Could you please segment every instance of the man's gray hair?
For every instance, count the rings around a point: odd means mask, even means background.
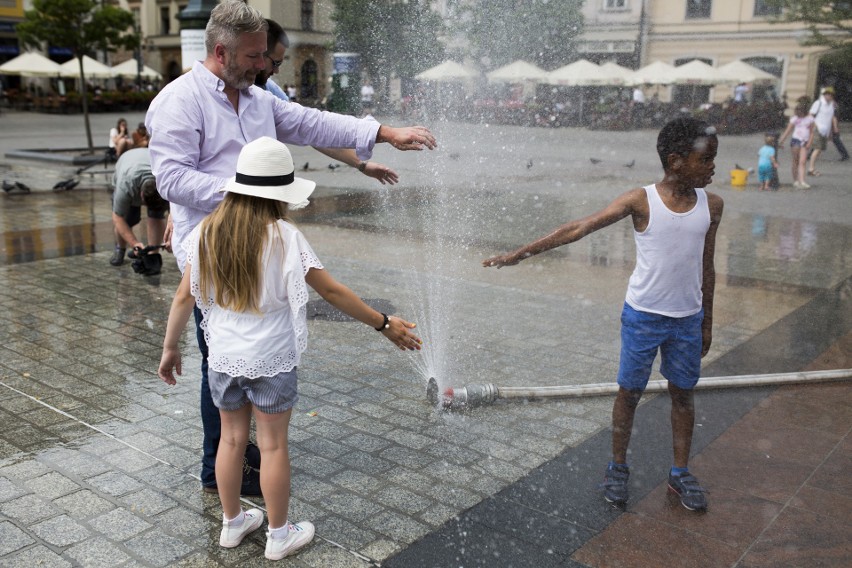
[[[223,45],[229,53],[233,53],[237,46],[237,40],[242,33],[266,32],[267,28],[267,22],[259,10],[247,5],[243,0],[226,0],[214,8],[211,12],[210,18],[205,30],[205,46],[208,54],[212,54],[217,44]]]

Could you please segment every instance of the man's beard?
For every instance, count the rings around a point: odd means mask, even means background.
[[[236,65],[235,58],[229,58],[229,61],[222,71],[223,80],[227,86],[239,90],[244,90],[254,83],[255,75],[249,76],[240,72],[240,68]]]

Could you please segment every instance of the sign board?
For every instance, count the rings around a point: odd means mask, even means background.
[[[206,59],[206,50],[204,41],[205,29],[183,29],[180,34],[181,40],[181,51],[182,69],[185,71],[191,69],[195,61]]]
[[[353,73],[357,74],[359,69],[360,55],[357,53],[333,53],[333,74],[344,74]]]

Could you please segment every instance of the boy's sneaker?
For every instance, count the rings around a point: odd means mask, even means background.
[[[315,531],[314,525],[306,520],[298,523],[288,523],[289,532],[286,538],[282,540],[272,539],[267,531],[267,542],[265,552],[265,557],[270,560],[279,560],[295,553],[308,544],[313,538]]]
[[[706,490],[700,486],[697,479],[690,472],[686,472],[677,477],[670,473],[668,484],[669,490],[678,495],[683,506],[689,510],[694,511],[702,510],[707,510],[707,500],[705,494]]]
[[[601,486],[604,490],[604,497],[607,502],[619,505],[625,505],[629,496],[628,489],[629,469],[627,465],[609,464],[606,470],[604,480]]]
[[[262,511],[256,508],[245,511],[243,523],[238,527],[234,527],[230,526],[228,521],[223,521],[223,527],[220,536],[220,546],[227,548],[232,548],[237,546],[241,543],[245,536],[258,529],[262,525],[264,518]]]

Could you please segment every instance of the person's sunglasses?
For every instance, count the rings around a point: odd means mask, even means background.
[[[264,54],[270,61],[272,63],[272,67],[275,69],[279,69],[283,62],[283,58],[282,60],[276,60],[271,57],[267,54]]]

